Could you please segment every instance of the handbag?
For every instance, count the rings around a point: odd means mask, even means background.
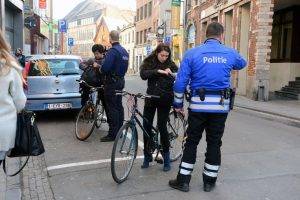
[[[37,156],[43,154],[45,151],[43,143],[39,133],[38,127],[37,127],[35,119],[35,115],[33,112],[24,110],[22,112],[17,115],[17,127],[16,132],[15,145],[14,147],[7,156],[12,158],[15,157],[22,157],[27,156],[27,158],[25,162],[16,173],[11,174],[13,175],[7,175],[10,176],[14,176],[21,172],[22,170],[26,165],[28,161],[30,156]],[[3,169],[6,174],[5,162],[5,158],[3,161]]]

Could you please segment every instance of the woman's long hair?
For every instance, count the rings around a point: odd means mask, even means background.
[[[152,59],[156,57],[157,59],[157,56],[160,52],[165,51],[169,53],[168,59],[164,62],[167,63],[168,63],[172,62],[171,58],[172,54],[171,56],[171,50],[169,46],[170,45],[163,44],[165,43],[160,43],[156,48],[156,49],[145,59],[150,58]]]
[[[10,70],[11,67],[13,67],[20,70],[21,69],[18,65],[16,60],[15,59],[10,53],[10,48],[9,44],[5,41],[2,30],[0,28],[0,76],[3,75],[8,74]]]

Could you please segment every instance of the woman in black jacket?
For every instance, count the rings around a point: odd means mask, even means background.
[[[160,96],[159,100],[153,98],[145,100],[144,112],[143,114],[146,119],[147,120],[143,122],[143,126],[147,132],[151,134],[151,124],[153,124],[153,120],[157,109],[157,123],[161,138],[161,142],[163,149],[163,153],[164,165],[163,170],[168,171],[171,169],[170,164],[170,156],[169,147],[170,145],[168,135],[167,127],[167,123],[168,117],[173,100],[173,86],[174,80],[170,74],[177,72],[178,68],[175,63],[171,59],[171,52],[170,47],[164,44],[160,44],[152,53],[152,54],[145,58],[140,68],[140,75],[143,80],[148,80],[147,94]],[[152,162],[152,156],[149,152],[144,150],[144,160],[142,168],[149,168],[149,162]],[[151,140],[144,135],[144,145],[151,145]],[[152,135],[149,136],[153,137]]]

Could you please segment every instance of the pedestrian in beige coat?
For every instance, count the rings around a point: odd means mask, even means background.
[[[2,161],[5,157],[9,150],[14,147],[16,131],[17,113],[21,111],[25,106],[26,101],[26,97],[23,90],[21,72],[22,69],[14,58],[9,54],[10,50],[9,45],[5,42],[2,31],[0,28],[0,166]]]

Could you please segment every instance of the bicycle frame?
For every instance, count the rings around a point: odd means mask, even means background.
[[[132,113],[131,117],[129,121],[131,123],[135,126],[137,123],[138,125],[138,126],[142,129],[143,133],[146,133],[146,138],[147,136],[150,140],[151,139],[150,135],[144,128],[141,122],[137,116],[137,115],[141,117],[148,125],[151,125],[151,130],[154,130],[157,135],[160,132],[151,124],[150,123],[143,115],[138,109],[137,106],[137,99],[138,99],[135,95],[134,99],[134,103],[132,111]]]

